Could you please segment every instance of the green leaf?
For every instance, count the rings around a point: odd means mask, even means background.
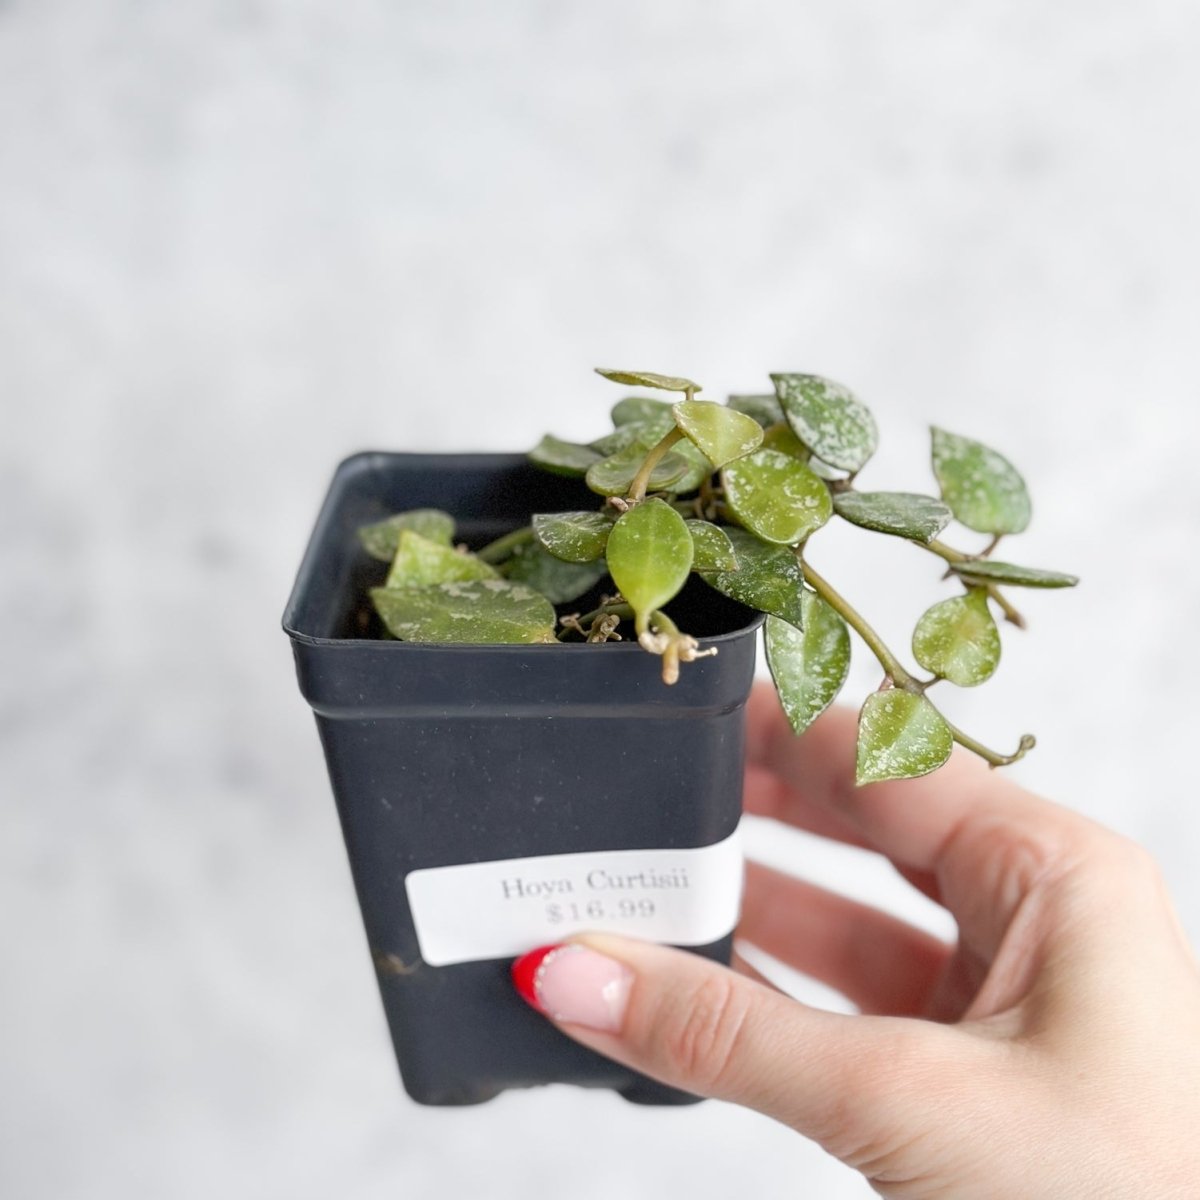
[[[729,395],[727,403],[729,408],[753,418],[764,430],[785,420],[781,405],[774,395],[747,395]]]
[[[636,444],[642,445],[647,451],[660,441],[663,436],[675,428],[674,415],[669,404],[664,404],[662,413],[618,425],[612,432],[589,444],[591,448],[606,456],[617,453]]]
[[[724,529],[707,521],[691,519],[684,521],[692,536],[694,549],[693,570],[700,572],[721,571],[737,571],[738,563],[732,542]]]
[[[878,441],[877,427],[868,409],[843,385],[815,375],[799,374],[773,374],[771,378],[787,419],[797,436],[825,463],[853,473],[861,469],[874,452]]]
[[[547,434],[536,447],[527,454],[531,462],[553,473],[573,477],[582,477],[592,465],[600,460],[601,455],[590,447],[564,441]]]
[[[639,443],[597,462],[587,470],[586,481],[589,488],[600,495],[610,496],[623,495],[628,489],[650,450]],[[669,452],[656,465],[650,476],[648,491],[660,490],[682,478],[689,469],[688,461],[677,453]]]
[[[397,549],[386,583],[387,588],[394,589],[497,577],[497,571],[474,555],[459,552],[450,547],[430,540],[408,528],[401,532]]]
[[[996,671],[1001,655],[1001,641],[999,631],[989,609],[986,588],[973,588],[964,595],[936,603],[922,615],[914,631],[912,642],[914,657],[921,666],[959,686],[968,687],[983,683]]]
[[[604,514],[592,511],[534,515],[532,527],[536,538],[546,550],[559,559],[571,563],[588,563],[602,557],[613,521]]]
[[[776,450],[802,462],[813,463],[811,452],[796,436],[789,426],[781,424],[769,428],[765,431],[762,444],[763,448]]]
[[[733,545],[738,564],[737,571],[703,573],[705,581],[722,593],[747,606],[781,618],[800,628],[803,622],[803,578],[801,566],[793,552],[781,546],[764,542],[745,530],[729,527],[724,530]]]
[[[505,565],[505,576],[510,580],[526,584],[544,596],[553,604],[563,604],[571,602],[590,590],[607,574],[607,567],[603,559],[582,563],[564,561],[550,553],[539,542],[529,542],[517,546]]]
[[[652,372],[626,371],[613,369],[595,368],[596,373],[612,381],[635,387],[647,387],[676,392],[701,391],[701,385],[682,377],[673,377]]]
[[[795,733],[800,734],[833,702],[845,682],[850,666],[850,635],[845,621],[815,593],[805,590],[802,596],[803,612],[803,630],[774,616],[768,616],[765,627],[765,643],[767,662],[785,712]]]
[[[763,539],[783,545],[797,545],[828,521],[832,513],[832,501],[828,487],[804,464],[777,450],[760,450],[730,464],[721,473],[727,504],[740,523]]]
[[[946,762],[952,752],[953,738],[947,722],[925,696],[898,689],[890,689],[870,694],[861,710],[858,731],[856,781],[859,786],[884,780],[913,778],[935,770]]]
[[[706,456],[691,442],[684,438],[673,447],[671,454],[684,460],[688,467],[680,477],[659,489],[674,495],[683,495],[697,490],[714,472],[715,468]]]
[[[360,527],[357,532],[362,545],[371,556],[381,561],[390,563],[394,559],[402,530],[410,529],[431,540],[447,546],[452,545],[455,529],[453,516],[438,509],[421,508],[395,514],[381,521]]]
[[[834,510],[846,520],[861,527],[926,543],[932,540],[950,521],[953,515],[947,505],[934,498],[918,494],[895,492],[878,492],[868,493],[844,492],[833,496]]]
[[[1080,580],[1077,576],[1043,569],[1033,568],[987,559],[951,563],[949,568],[966,581],[1041,588],[1059,588],[1076,586]]]
[[[622,399],[611,409],[611,416],[614,426],[618,427],[634,423],[654,423],[661,424],[663,433],[670,429],[674,421],[671,402],[654,398],[633,396]]]
[[[753,418],[711,401],[687,400],[676,404],[673,410],[676,424],[716,469],[751,452],[761,444],[763,437],[762,429]]]
[[[1023,479],[1009,461],[997,452],[976,441],[932,427],[932,466],[944,499],[960,523],[975,531],[991,534],[1021,533],[1028,525],[1031,515],[1031,501]]]
[[[684,585],[690,572],[694,554],[692,536],[683,518],[661,499],[649,499],[624,513],[614,525],[607,542],[607,558],[609,570],[622,596],[633,608],[639,619],[639,633],[644,620],[671,600]]]
[[[370,594],[376,609],[390,633],[398,639],[419,642],[465,643],[554,643],[556,616],[553,607],[547,599],[528,586],[496,578],[400,589],[372,588]]]

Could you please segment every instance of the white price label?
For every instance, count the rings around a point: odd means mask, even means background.
[[[739,917],[744,867],[739,829],[721,842],[700,848],[581,852],[419,869],[406,876],[406,887],[422,959],[431,966],[515,956],[581,931],[612,932],[682,946],[710,944],[733,931]]]

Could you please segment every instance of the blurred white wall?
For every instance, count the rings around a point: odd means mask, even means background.
[[[385,1197],[865,1196],[857,1177],[783,1129],[727,1106],[649,1113],[607,1096],[552,1089],[454,1113],[417,1109],[398,1090],[311,719],[297,693],[278,617],[334,461],[358,448],[525,449],[545,430],[588,436],[617,393],[589,372],[604,363],[689,373],[715,394],[759,388],[769,369],[815,370],[847,381],[875,408],[884,435],[875,484],[926,488],[929,420],[1008,450],[1033,484],[1037,519],[1014,557],[1083,574],[1077,593],[1029,597],[1030,634],[1008,639],[1002,674],[979,694],[954,696],[954,716],[1000,746],[1031,728],[1042,741],[1020,778],[1141,838],[1160,857],[1193,938],[1200,938],[1200,820],[1194,778],[1200,584],[1196,327],[1200,311],[1198,10],[1178,3],[829,2],[401,4],[299,0],[8,0],[0,5],[0,902],[4,934],[0,1020],[0,1192],[14,1200]],[[928,561],[891,546],[875,566],[852,562],[857,536],[830,533],[823,563],[898,644],[938,588]],[[877,864],[758,828],[755,847],[817,877],[931,920]],[[860,694],[876,680],[861,653],[851,685]]]

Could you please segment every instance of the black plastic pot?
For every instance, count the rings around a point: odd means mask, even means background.
[[[341,463],[325,500],[282,621],[294,647],[300,689],[316,714],[371,952],[405,1087],[421,1104],[475,1104],[510,1088],[560,1081],[615,1089],[632,1102],[676,1105],[693,1099],[581,1048],[526,1006],[509,983],[512,955],[433,967],[423,960],[405,882],[412,871],[457,864],[596,851],[706,847],[729,838],[740,821],[745,701],[752,681],[756,630],[763,618],[694,581],[670,609],[680,626],[719,648],[719,655],[688,664],[674,688],[661,683],[659,660],[631,643],[517,646],[428,645],[379,639],[365,596],[387,571],[359,548],[356,527],[402,509],[438,506],[456,515],[459,538],[477,546],[527,521],[532,512],[594,507],[595,499],[579,482],[548,475],[515,456],[361,454]],[[691,950],[728,962],[730,933]]]

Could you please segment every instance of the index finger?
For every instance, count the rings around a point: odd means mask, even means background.
[[[801,736],[794,735],[770,685],[756,686],[748,704],[747,763],[749,781],[747,791],[748,811],[882,852],[921,887],[920,876],[929,875],[932,886],[922,888],[941,896],[960,918],[974,897],[990,896],[1000,912],[1009,911],[1046,866],[1074,854],[1098,832],[1098,827],[1078,815],[1031,794],[965,751],[956,752],[938,772],[914,779],[855,786],[857,719],[851,709],[830,708]]]

